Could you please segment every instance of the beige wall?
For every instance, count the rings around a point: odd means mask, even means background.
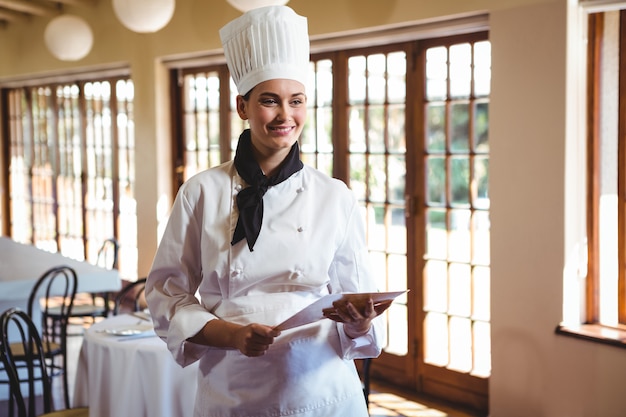
[[[581,76],[578,70],[579,19],[575,0],[385,0],[292,0],[289,5],[308,18],[312,36],[481,12],[489,13],[493,66],[490,140],[491,144],[492,296],[492,339],[493,371],[490,383],[491,417],[616,417],[626,415],[626,350],[555,336],[554,328],[563,318],[563,287],[576,288],[580,280],[576,274],[583,228],[579,222],[583,172],[581,168]],[[239,13],[221,0],[202,1],[178,0],[175,16],[166,28],[155,34],[133,34],[120,25],[114,17],[109,1],[99,0],[94,8],[70,9],[88,20],[95,32],[95,47],[86,59],[72,65],[54,60],[43,46],[42,36],[46,21],[39,18],[15,28],[0,29],[0,82],[31,74],[41,74],[116,64],[129,65],[136,87],[138,174],[140,274],[147,272],[157,241],[157,202],[168,208],[169,164],[167,121],[167,95],[163,87],[164,70],[159,61],[180,54],[204,54],[220,48],[216,30]]]

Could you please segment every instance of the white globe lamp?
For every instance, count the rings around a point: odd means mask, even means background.
[[[44,32],[44,40],[47,47],[53,56],[62,61],[76,61],[85,57],[90,51],[93,45],[93,34],[91,29],[85,20],[77,16],[69,15],[61,15],[51,20],[47,25]]]
[[[117,17],[125,27],[135,32],[142,33],[151,33],[159,31],[167,25],[173,16],[175,8],[175,0],[113,0],[113,8]]]

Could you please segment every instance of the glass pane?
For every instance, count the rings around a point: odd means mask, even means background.
[[[450,158],[451,170],[451,182],[450,186],[451,190],[451,204],[457,206],[468,206],[470,197],[469,190],[470,179],[469,162],[469,158],[458,156]]]
[[[356,56],[348,58],[349,82],[349,102],[353,104],[361,103],[365,103],[366,83],[367,85],[366,72],[366,58],[363,56]]]
[[[385,128],[386,124],[385,113],[385,106],[371,105],[368,110],[368,123],[369,127],[368,131],[369,151],[375,153],[384,153],[386,148],[385,141]]]
[[[445,157],[428,157],[426,161],[427,163],[426,170],[427,168],[427,192],[428,204],[439,204],[443,205],[447,202],[446,191],[446,182]]]
[[[208,140],[207,125],[208,117],[207,113],[203,112],[201,113],[197,113],[195,122],[197,130],[195,137],[189,137],[187,138],[195,141],[192,145],[188,143],[187,150],[192,150],[208,149]]]
[[[316,76],[317,86],[315,92],[317,100],[317,105],[320,107],[331,107],[333,100],[333,87],[332,60],[321,60],[316,62],[317,70]]]
[[[426,144],[428,152],[432,153],[445,151],[446,147],[446,128],[445,105],[444,103],[429,103],[426,108],[426,138],[427,144]]]
[[[389,278],[386,289],[396,291],[408,289],[406,279],[407,274],[406,255],[406,231],[402,229],[398,228],[395,234],[393,227],[390,231],[388,252],[390,252],[388,257],[389,261],[389,269],[387,275]]]
[[[386,242],[385,213],[385,206],[381,204],[369,204],[368,207],[371,211],[369,215],[370,224],[369,222],[368,245],[369,249],[373,251],[384,251],[386,248]]]
[[[472,318],[476,320],[489,321],[490,319],[490,270],[486,267],[474,267],[473,274],[472,302],[473,306]]]
[[[441,209],[427,209],[426,212],[427,219],[426,232],[426,256],[431,259],[447,259],[448,246],[447,241],[446,210]]]
[[[447,368],[463,372],[469,372],[472,368],[472,324],[469,319],[456,317],[451,317],[449,322],[450,342],[449,350],[450,360]]]
[[[389,252],[401,254],[406,254],[406,231],[404,209],[400,208],[391,209],[392,223],[389,229],[389,239],[388,248]],[[407,273],[399,276],[405,277]]]
[[[473,263],[479,265],[490,265],[490,226],[489,211],[474,211],[472,216],[473,226],[473,230],[472,234],[473,238]]]
[[[403,356],[408,354],[408,332],[407,328],[408,318],[408,311],[407,306],[394,302],[387,311],[388,322],[388,332],[387,345],[385,348],[385,352],[396,355]]]
[[[468,42],[464,44],[458,44],[450,47],[450,97],[469,97],[471,92],[471,79],[472,71],[471,67],[472,55],[471,46]]]
[[[474,106],[474,134],[475,152],[480,153],[485,153],[489,152],[488,132],[489,120],[489,103],[486,101],[477,101]]]
[[[490,95],[491,65],[491,45],[489,41],[484,41],[480,42],[476,42],[474,46],[474,95],[477,97]]]
[[[449,305],[448,314],[466,317],[470,317],[472,310],[472,303],[471,269],[468,264],[451,263],[449,267]]]
[[[376,155],[370,154],[369,161],[369,169],[370,173],[368,178],[369,180],[369,198],[371,201],[382,202],[386,202],[386,172],[385,155]]]
[[[317,148],[318,152],[331,153],[333,152],[332,135],[332,126],[333,128],[332,119],[332,108],[325,107],[317,109],[316,116],[317,132]]]
[[[444,99],[447,95],[447,76],[448,72],[447,63],[447,49],[444,47],[437,47],[435,48],[431,48],[426,51],[426,95],[428,100],[439,100]]]
[[[350,152],[365,152],[367,148],[366,147],[365,122],[365,110],[363,106],[354,106],[350,111],[350,141],[349,148]]]
[[[470,148],[469,145],[469,106],[467,102],[453,102],[450,107],[451,137],[451,152],[468,152]]]
[[[389,54],[387,58],[388,84],[388,103],[404,103],[406,95],[406,56],[405,52],[395,52]]]
[[[315,131],[316,127],[316,121],[314,115],[312,117],[308,117],[299,140],[300,150],[301,154],[312,154],[316,153],[317,148]]]
[[[400,155],[391,155],[387,158],[388,162],[388,175],[387,179],[389,184],[389,193],[388,198],[389,202],[400,204],[404,204],[405,183],[406,177],[406,167],[404,154]]]
[[[372,272],[376,280],[377,290],[381,291],[385,291],[387,288],[386,278],[387,268],[387,258],[385,253],[380,251],[380,249],[376,250],[377,249],[371,248],[369,257],[372,268]],[[368,244],[373,240],[368,237]],[[378,245],[379,247],[382,245]]]
[[[478,321],[474,323],[473,330],[474,352],[474,367],[471,374],[480,377],[487,377],[490,375],[491,367],[491,339],[490,324],[485,322]]]
[[[190,92],[193,96],[194,100],[193,106],[195,110],[200,111],[205,111],[207,108],[208,95],[206,90],[207,86],[206,78],[202,75],[201,75],[194,78],[193,90]]]
[[[446,366],[448,362],[448,317],[444,314],[436,313],[427,313],[424,323],[424,351],[424,362],[439,366]]]
[[[389,152],[394,153],[406,153],[405,117],[405,105],[390,105],[388,108],[388,123],[387,121],[388,139],[389,142],[388,147]]]
[[[316,167],[321,171],[332,177],[333,169],[333,155],[331,154],[318,154],[317,163]]]
[[[217,72],[212,72],[207,75],[207,81],[206,79],[207,84],[208,104],[209,109],[213,112],[219,110],[220,94],[220,81]]]
[[[447,263],[440,261],[431,261],[433,260],[427,262],[424,276],[424,310],[434,312],[446,313],[448,309],[448,278]]]
[[[386,66],[386,57],[382,54],[375,54],[367,57],[367,84],[368,88],[367,92],[368,96],[367,98],[369,103],[376,104],[381,104],[385,102],[386,92],[386,82],[385,78]]]
[[[474,182],[475,186],[473,189],[475,195],[474,195],[472,204],[474,208],[481,209],[488,209],[490,206],[488,183],[489,175],[489,156],[476,156],[474,159]]]
[[[448,234],[449,244],[449,253],[448,255],[450,260],[460,262],[470,262],[471,258],[471,245],[470,222],[471,210],[450,210],[450,229]]]
[[[366,159],[364,154],[352,154],[350,157],[350,187],[353,191],[357,199],[361,201],[365,201],[367,196],[366,177]]]

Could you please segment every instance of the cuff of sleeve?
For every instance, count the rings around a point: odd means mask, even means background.
[[[379,343],[377,343],[378,338],[376,336],[376,326],[372,325],[367,333],[353,339],[346,335],[343,324],[339,323],[338,325],[341,344],[344,359],[349,360],[366,358],[371,357],[377,357],[381,351],[381,347]]]
[[[207,322],[217,317],[207,311],[200,305],[193,305],[186,308],[180,309],[176,312],[172,318],[167,336],[167,344],[169,349],[177,363],[184,367],[200,359],[203,355],[210,347],[196,344],[186,341],[191,337],[197,334],[204,326]]]

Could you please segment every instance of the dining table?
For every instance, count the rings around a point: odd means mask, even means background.
[[[44,272],[51,268],[63,265],[71,266],[76,272],[78,279],[77,293],[88,293],[111,292],[120,290],[122,283],[118,270],[103,268],[85,261],[76,260],[57,252],[50,252],[31,245],[17,242],[8,237],[2,236],[0,240],[0,313],[11,307],[26,308],[30,293],[34,285]]]
[[[73,406],[89,406],[91,417],[145,416],[150,417],[192,417],[197,388],[198,362],[182,367],[176,363],[168,349],[166,343],[156,336],[152,326],[152,321],[146,312],[112,316],[91,326],[85,333],[77,363]]]

